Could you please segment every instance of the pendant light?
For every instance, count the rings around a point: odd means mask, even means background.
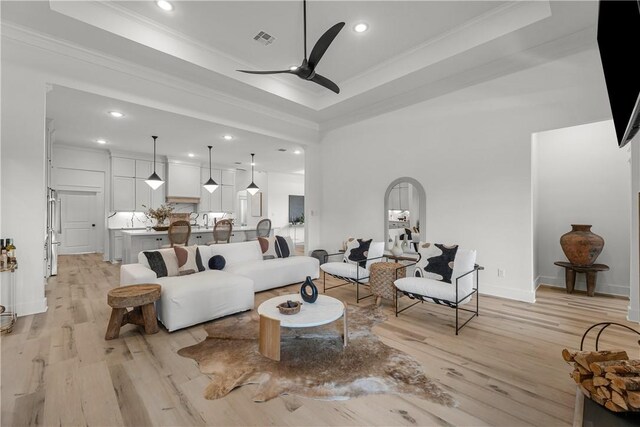
[[[152,175],[146,180],[144,181],[154,190],[155,190],[165,183],[164,182],[161,178],[160,178],[156,172],[156,142],[157,136],[152,136],[154,143],[154,156],[153,154],[154,162],[154,166]]]
[[[247,191],[253,196],[254,195],[259,191],[259,187],[254,183],[254,157],[255,153],[251,153],[252,160],[251,163],[252,179],[251,184],[247,187]]]
[[[209,161],[210,177],[208,181],[203,185],[206,190],[210,193],[212,193],[218,188],[218,184],[212,179],[212,173],[211,154],[212,146],[210,145],[208,146],[209,152]]]

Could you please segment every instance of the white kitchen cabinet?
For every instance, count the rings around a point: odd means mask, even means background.
[[[234,192],[235,186],[230,186],[224,185],[219,187],[217,191],[220,191],[221,203],[219,212],[234,212],[234,202],[235,190]]]
[[[146,179],[152,174],[153,168],[153,162],[149,161],[141,160],[135,160],[135,177],[138,178]]]
[[[402,186],[399,188],[400,202],[400,210],[408,210],[409,208],[409,190],[408,185],[404,185],[406,186]]]
[[[192,232],[189,241],[188,245],[205,245],[209,242],[213,241],[213,230],[212,228],[208,231]],[[205,263],[209,261],[204,259],[201,262]]]
[[[197,165],[170,162],[168,165],[168,172],[166,180],[167,190],[167,197],[199,198],[201,194],[200,188],[201,168]]]
[[[112,210],[117,211],[134,211],[136,204],[136,196],[135,198],[136,185],[135,178],[131,177],[114,176],[112,183]]]
[[[114,238],[114,247],[113,252],[114,254],[113,259],[119,261],[123,260],[122,259],[123,253],[123,238],[124,237],[120,236]]]
[[[113,176],[130,177],[134,177],[136,169],[135,160],[126,158],[114,157],[111,158],[112,174]]]
[[[166,184],[155,190],[151,189],[151,207],[155,209],[156,209],[166,202]]]
[[[399,184],[392,188],[389,194],[389,210],[405,210],[409,209],[409,192],[408,185]]]
[[[123,232],[123,264],[138,263],[138,254],[143,251],[159,249],[164,245],[168,245],[169,243],[167,233],[146,235],[133,234],[133,235],[128,232]]]
[[[143,212],[148,210],[151,205],[151,196],[153,191],[149,185],[145,181],[145,179],[136,178],[135,201],[135,211],[139,212]]]
[[[201,168],[201,180],[200,184],[204,186],[204,183],[208,181],[209,177],[209,169],[208,167],[206,168]],[[212,169],[211,172],[211,176],[216,183],[221,184],[221,170],[217,169]]]
[[[235,171],[231,170],[222,170],[221,173],[221,180],[216,182],[218,182],[222,184],[223,185],[235,186]]]

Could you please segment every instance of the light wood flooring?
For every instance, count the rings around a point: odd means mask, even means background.
[[[13,333],[1,337],[1,422],[2,426],[39,425],[79,426],[214,425],[443,425],[559,426],[572,424],[575,388],[568,375],[571,369],[561,358],[562,347],[576,347],[584,330],[593,323],[600,321],[616,321],[635,326],[625,320],[627,300],[600,296],[590,298],[583,294],[568,295],[560,289],[540,288],[535,305],[490,297],[481,297],[481,315],[455,336],[453,326],[453,310],[429,304],[417,306],[395,318],[390,302],[385,305],[389,320],[373,329],[387,344],[407,352],[421,362],[427,375],[438,380],[459,402],[458,408],[448,408],[410,396],[378,395],[343,401],[321,401],[291,396],[280,397],[265,403],[252,403],[252,386],[238,388],[223,399],[208,401],[202,397],[210,378],[200,372],[194,361],[177,355],[177,349],[200,342],[206,337],[202,324],[169,334],[163,328],[158,334],[145,336],[136,325],[124,326],[119,339],[104,341],[104,335],[110,312],[106,302],[106,291],[119,283],[119,266],[103,262],[99,255],[60,256],[59,275],[47,285],[48,309],[46,313],[19,318]],[[637,339],[625,332],[612,330],[604,335],[603,348],[621,347],[629,350],[630,357],[639,357]],[[354,302],[356,289],[350,286],[329,291],[330,295]],[[274,295],[298,290],[297,285],[257,294],[256,304]]]

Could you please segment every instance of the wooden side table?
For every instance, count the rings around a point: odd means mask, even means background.
[[[572,265],[570,262],[558,261],[553,264],[565,268],[565,282],[567,293],[571,294],[573,292],[575,285],[575,279],[576,273],[585,273],[587,282],[587,296],[594,296],[597,278],[596,275],[599,271],[609,271],[609,266],[602,264],[594,264],[590,266],[580,266]]]
[[[108,304],[112,307],[112,311],[105,337],[106,341],[118,337],[121,326],[129,323],[143,326],[146,334],[153,334],[158,332],[156,312],[154,303],[160,299],[161,291],[161,286],[157,284],[141,284],[124,286],[112,289],[108,292],[107,299]],[[127,307],[134,307],[131,311],[127,311]]]
[[[394,281],[400,278],[404,278],[406,275],[406,270],[401,263],[393,262],[378,262],[371,264],[369,282],[372,292],[376,297],[376,305],[379,306],[382,298],[385,298],[394,301],[396,293],[396,289],[394,285]],[[396,269],[401,268],[400,271]]]

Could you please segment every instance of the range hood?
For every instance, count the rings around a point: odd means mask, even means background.
[[[174,196],[170,197],[168,196],[166,197],[166,201],[167,203],[182,204],[199,204],[200,202],[200,198],[198,197],[178,197]]]
[[[201,169],[199,164],[188,163],[177,160],[168,159],[167,189],[166,198],[166,202],[175,203],[197,204],[200,202],[201,186]]]

